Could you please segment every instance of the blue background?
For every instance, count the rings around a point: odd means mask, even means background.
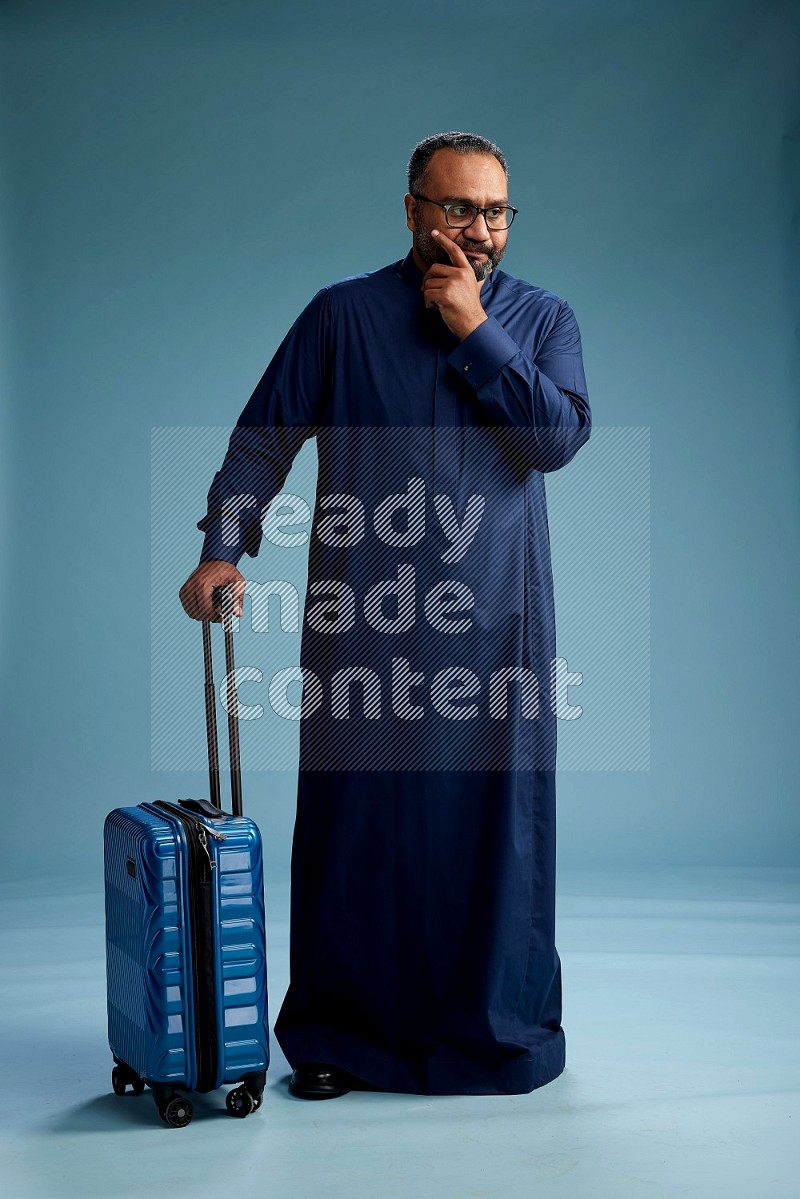
[[[407,157],[416,140],[446,128],[474,129],[498,141],[510,160],[510,198],[521,210],[503,266],[569,299],[579,320],[595,426],[649,428],[651,456],[651,749],[649,770],[568,770],[559,775],[559,852],[562,863],[790,864],[797,851],[798,366],[798,19],[795,5],[739,0],[461,4],[404,5],[232,2],[221,4],[10,3],[3,6],[2,377],[3,591],[4,877],[79,876],[100,885],[103,815],[116,805],[208,792],[204,771],[153,771],[150,760],[151,612],[150,445],[152,428],[232,426],[283,334],[313,293],[329,281],[403,257],[410,243],[402,205]],[[560,557],[580,534],[581,506],[568,503],[587,458],[548,481],[559,631],[592,612],[592,577],[560,573]],[[295,787],[290,772],[247,771],[244,801],[265,832],[268,873],[287,874]],[[182,615],[176,593],[199,556],[208,468],[195,472],[193,516],[176,535],[172,626],[187,645],[187,689],[199,681],[199,628]]]

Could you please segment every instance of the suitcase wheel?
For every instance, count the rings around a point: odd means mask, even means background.
[[[260,1105],[261,1097],[257,1101],[246,1087],[241,1086],[229,1091],[226,1097],[226,1106],[229,1113],[233,1116],[243,1118],[250,1114]]]
[[[145,1083],[135,1072],[126,1067],[117,1064],[112,1070],[111,1078],[113,1091],[116,1095],[121,1096],[125,1094],[127,1086],[131,1087],[134,1095],[139,1095],[143,1093],[145,1088]]]
[[[266,1070],[258,1071],[245,1075],[242,1080],[242,1087],[246,1089],[252,1097],[254,1102],[253,1111],[258,1110],[262,1105],[266,1081]]]
[[[193,1115],[193,1108],[189,1099],[183,1096],[175,1095],[159,1107],[160,1116],[169,1127],[184,1127],[191,1122]]]

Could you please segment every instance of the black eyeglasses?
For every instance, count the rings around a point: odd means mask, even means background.
[[[444,203],[434,201],[429,198],[417,193],[411,193],[414,198],[434,204],[444,209],[446,222],[450,227],[459,228],[467,228],[476,220],[479,214],[483,214],[488,229],[492,231],[501,231],[510,227],[518,210],[511,205],[496,205],[485,208],[467,204],[462,202]]]

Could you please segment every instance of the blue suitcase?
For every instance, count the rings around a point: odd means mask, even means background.
[[[202,622],[211,802],[203,800],[159,801],[114,810],[106,817],[104,832],[108,1038],[114,1061],[111,1086],[119,1096],[129,1087],[138,1095],[149,1085],[162,1119],[171,1127],[183,1127],[192,1120],[192,1103],[181,1091],[209,1092],[227,1084],[238,1084],[225,1096],[229,1113],[242,1118],[261,1105],[269,1060],[269,1047],[263,879],[261,838],[256,823],[242,815],[236,692],[233,658],[232,597],[227,588],[221,595],[227,671],[227,698],[233,815],[221,810],[210,622]]]

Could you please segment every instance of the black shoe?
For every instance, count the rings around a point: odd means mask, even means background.
[[[324,1099],[338,1097],[349,1092],[348,1075],[336,1067],[322,1063],[307,1063],[299,1066],[293,1070],[289,1085],[290,1094],[305,1099]]]

